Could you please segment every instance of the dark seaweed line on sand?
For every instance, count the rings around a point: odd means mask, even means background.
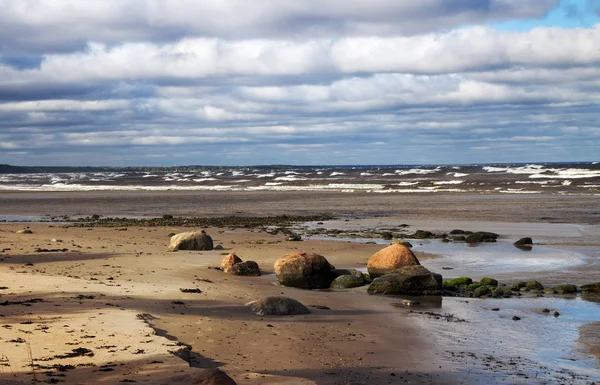
[[[295,216],[282,215],[278,216],[254,217],[235,216],[217,217],[212,218],[200,217],[147,218],[111,218],[111,217],[95,219],[88,217],[74,220],[67,226],[78,227],[125,227],[129,226],[150,227],[176,226],[179,227],[223,227],[246,228],[255,228],[269,226],[287,226],[298,223],[304,222],[323,221],[335,219],[334,215],[326,214],[317,214],[319,215]]]

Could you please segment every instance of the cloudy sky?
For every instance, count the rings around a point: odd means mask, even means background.
[[[124,165],[393,164],[570,161],[600,161],[600,0],[117,0],[0,0],[0,163],[23,165]]]

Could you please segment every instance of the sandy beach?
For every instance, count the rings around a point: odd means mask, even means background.
[[[519,254],[512,267],[497,275],[502,282],[511,283],[518,279],[537,279],[548,286],[560,283],[585,284],[598,277],[600,242],[598,224],[600,205],[596,197],[481,195],[408,196],[361,194],[347,194],[89,193],[1,193],[0,214],[10,221],[0,225],[0,305],[0,384],[40,382],[74,384],[131,382],[168,385],[176,376],[218,366],[239,384],[540,383],[591,383],[598,380],[598,303],[580,296],[506,299],[421,298],[419,307],[397,306],[403,298],[367,295],[365,287],[346,290],[304,290],[277,285],[272,263],[287,253],[299,250],[320,253],[338,268],[364,268],[370,256],[390,243],[382,240],[351,240],[304,236],[303,242],[289,242],[283,234],[274,235],[262,230],[230,227],[204,229],[223,250],[168,252],[169,234],[189,231],[188,227],[74,227],[59,223],[14,223],[14,217],[75,216],[105,215],[110,216],[252,216],[329,213],[342,218],[321,224],[333,228],[353,227],[378,228],[406,222],[412,229],[450,231],[454,225],[499,232],[500,244],[478,249],[495,262],[517,235],[526,232],[544,245],[525,264]],[[493,268],[467,267],[474,259],[457,246],[417,240],[414,250],[423,265],[450,278],[467,271],[475,278],[494,275]],[[310,308],[311,315],[272,317],[254,315],[245,304],[268,295],[284,295],[299,300]],[[257,261],[263,274],[259,277],[235,277],[215,269],[225,254],[233,252],[243,259]],[[559,334],[552,336],[565,349],[552,355],[542,341],[550,337],[543,330]],[[452,322],[426,313],[451,313],[467,322]],[[561,317],[544,317],[540,309],[547,307],[561,311]],[[309,223],[297,227],[300,232],[317,225]],[[518,324],[510,319],[515,314],[524,320]],[[16,234],[27,226],[33,234]],[[59,250],[38,253],[36,249]],[[180,289],[198,289],[188,294]]]

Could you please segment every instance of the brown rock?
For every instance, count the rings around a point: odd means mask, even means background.
[[[245,276],[260,276],[261,274],[260,269],[258,265],[255,261],[248,261],[236,263],[232,265],[229,272],[234,275]]]
[[[274,269],[278,280],[282,285],[307,289],[322,289],[329,288],[332,282],[337,276],[332,270],[335,268],[321,255],[310,252],[294,252],[286,255],[275,262]]]
[[[221,262],[220,267],[223,272],[227,273],[231,272],[231,269],[233,265],[237,263],[241,263],[243,261],[238,256],[233,253],[231,253],[226,256],[225,256]]]
[[[383,275],[395,272],[398,269],[405,266],[420,265],[419,261],[411,250],[407,246],[400,244],[392,244],[371,256],[368,262],[367,268],[370,276],[374,279]]]
[[[176,376],[164,381],[158,382],[161,384],[193,385],[237,385],[235,381],[224,372],[217,368],[213,369],[202,369],[193,373]]]

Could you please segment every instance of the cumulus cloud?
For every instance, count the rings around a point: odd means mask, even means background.
[[[189,163],[230,163],[412,163],[481,161],[481,149],[497,149],[494,161],[516,161],[519,155],[535,153],[552,158],[552,151],[563,145],[562,153],[592,158],[598,151],[600,88],[600,24],[587,28],[541,27],[519,31],[501,31],[480,22],[540,17],[559,4],[554,0],[443,0],[403,1],[390,0],[270,1],[113,0],[93,1],[0,0],[0,162],[55,163],[58,155],[67,163],[77,159],[98,164],[140,164],[180,158]],[[297,160],[285,157],[281,152],[298,154]],[[398,144],[403,146],[403,159],[398,159]]]
[[[219,37],[228,39],[321,37],[325,36],[414,34],[495,20],[541,17],[556,5],[558,0],[438,0],[405,1],[389,0],[330,0],[325,2],[318,0],[144,0],[111,0],[91,1],[69,0],[0,0],[0,34],[3,38],[0,43],[0,52],[10,51],[31,53],[64,52],[79,49],[92,40],[112,44],[119,44],[124,41],[168,41],[190,36]]]

